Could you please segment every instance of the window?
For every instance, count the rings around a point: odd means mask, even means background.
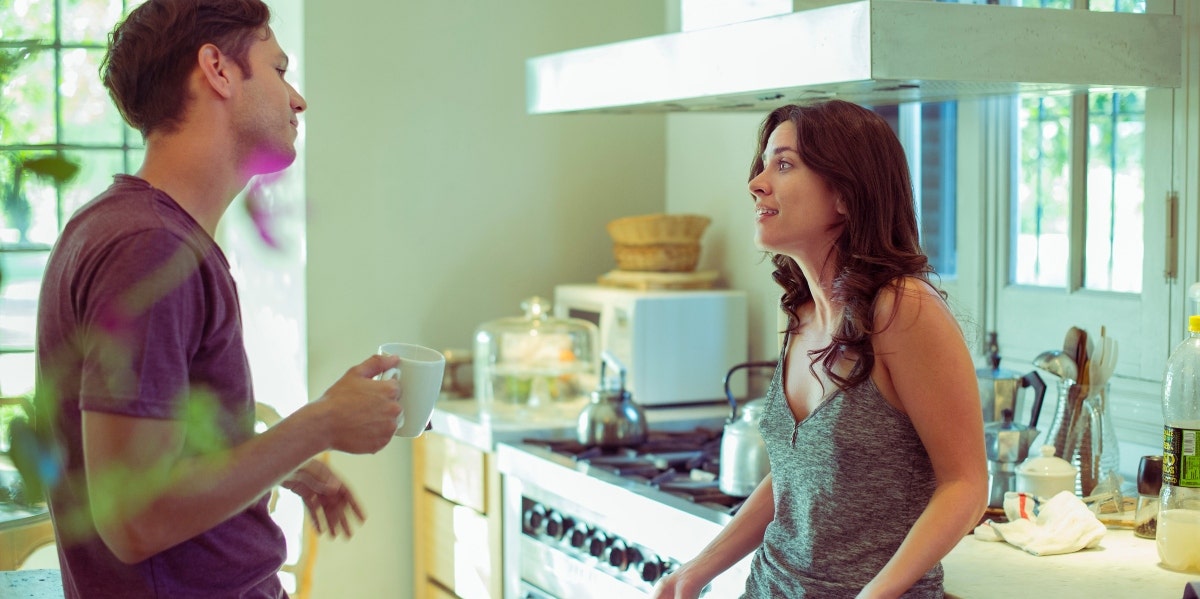
[[[909,168],[914,190],[921,244],[934,269],[944,282],[957,278],[957,190],[957,102],[941,102],[937,103],[914,103],[896,106],[879,106],[872,109],[887,120],[900,139],[909,161]]]
[[[987,220],[984,326],[998,332],[1000,349],[1008,364],[1028,364],[1042,351],[1062,348],[1067,328],[1077,325],[1096,337],[1102,326],[1121,346],[1112,386],[1112,405],[1120,440],[1153,446],[1161,426],[1157,395],[1172,330],[1180,321],[1170,317],[1172,286],[1179,283],[1163,278],[1167,252],[1163,244],[1167,210],[1165,199],[1172,188],[1176,159],[1172,143],[1175,110],[1172,90],[1096,90],[1092,93],[982,100],[978,117],[986,149],[981,159],[986,201],[981,217]],[[1154,0],[1090,0],[1089,10],[1129,12],[1172,12],[1171,3]],[[1073,9],[1071,0],[1027,0],[1013,4],[1049,9]]]
[[[113,174],[135,172],[145,153],[140,133],[126,126],[100,81],[98,72],[111,26],[143,0],[0,0],[0,275],[0,397],[32,393],[35,313],[41,277],[50,251],[60,231],[75,210],[109,186]],[[252,220],[241,196],[228,210],[216,235],[238,283],[243,312],[244,336],[258,400],[285,417],[307,402],[304,249],[303,123],[295,165],[256,189],[256,222]],[[293,493],[281,493],[272,514],[286,534],[289,553],[281,575],[285,588],[294,594],[308,567],[304,506]],[[289,81],[302,90],[302,5],[300,0],[272,0],[272,28],[290,57]],[[77,175],[65,185],[17,174],[15,166],[26,159],[61,155],[80,167]],[[0,452],[5,450],[7,424],[22,408],[0,401]],[[264,244],[259,230],[266,214],[274,245]]]
[[[1094,93],[1075,99],[1071,96],[1023,97],[1017,103],[1017,192],[1012,223],[1013,257],[1009,279],[1012,284],[1137,293],[1141,290],[1143,236],[1145,91]],[[1091,10],[1145,13],[1145,0],[1096,0],[1090,3]],[[1072,205],[1083,203],[1084,218],[1075,235],[1083,235],[1082,252],[1071,252]],[[1048,8],[1071,9],[1071,0],[1025,0],[1022,4]],[[1078,181],[1072,175],[1073,157],[1086,155],[1086,177]],[[1073,136],[1073,121],[1087,123]]]
[[[1070,96],[1021,98],[1017,108],[1019,140],[1017,168],[1018,190],[1013,221],[1013,245],[1015,252],[1010,279],[1012,283],[1060,287],[1076,284],[1087,289],[1136,293],[1141,291],[1143,242],[1145,90],[1087,94],[1086,114]],[[1080,255],[1082,281],[1071,281],[1068,271],[1072,182],[1072,156],[1087,155],[1085,235],[1085,251]],[[1073,119],[1086,119],[1086,141],[1071,135]]]
[[[141,161],[142,147],[140,135],[125,125],[98,78],[98,68],[103,55],[108,28],[140,1],[104,0],[0,0],[0,272],[4,276],[0,290],[0,394],[12,396],[31,393],[33,385],[33,332],[38,288],[50,249],[71,213],[110,183],[112,173],[127,172]],[[28,160],[58,156],[80,166],[78,173],[67,185],[37,177],[19,167]]]

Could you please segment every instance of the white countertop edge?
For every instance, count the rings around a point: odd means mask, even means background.
[[[573,419],[543,417],[515,421],[490,417],[475,399],[441,399],[437,404],[431,418],[432,431],[445,435],[487,452],[494,452],[497,443],[514,442],[529,438],[572,438],[575,434],[577,421]],[[690,429],[698,426],[721,427],[730,410],[728,404],[721,403],[696,405],[644,408],[650,430],[673,430]]]

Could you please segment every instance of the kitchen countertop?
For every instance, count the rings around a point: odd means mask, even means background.
[[[431,418],[432,431],[445,435],[487,452],[494,452],[498,443],[515,442],[530,438],[574,438],[577,421],[573,418],[553,417],[536,417],[519,420],[507,420],[490,417],[475,399],[440,399],[437,404]],[[691,429],[697,426],[721,427],[730,410],[729,405],[723,401],[709,404],[648,408],[643,406],[651,430]]]
[[[1096,597],[1156,599],[1181,599],[1186,583],[1200,581],[1200,574],[1185,574],[1171,571],[1160,567],[1155,540],[1135,537],[1131,530],[1109,528],[1098,548],[1067,554],[1048,556],[1034,556],[1007,543],[982,541],[969,534],[942,561],[945,572],[945,589],[949,595],[969,599],[1021,597]]]
[[[1200,575],[1177,573],[1160,567],[1154,540],[1136,538],[1131,530],[1110,528],[1098,548],[1062,555],[1036,557],[1006,543],[981,541],[968,534],[942,562],[945,570],[945,588],[949,596],[965,599],[979,599],[1040,596],[1069,598],[1090,596],[1150,599],[1180,599],[1186,583],[1200,581]],[[432,418],[432,430],[488,452],[495,452],[497,444],[518,442],[530,438],[570,438],[574,436],[575,419],[534,418],[516,421],[488,417],[473,398],[440,400]],[[721,427],[729,409],[727,403],[646,409],[647,419],[652,430],[689,429],[699,426]]]
[[[0,598],[7,599],[60,599],[64,597],[64,593],[61,578],[61,571],[56,569],[0,571]]]

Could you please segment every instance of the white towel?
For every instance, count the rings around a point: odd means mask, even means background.
[[[1048,500],[1040,500],[1026,493],[1006,492],[1004,503],[1008,523],[999,523],[989,520],[978,526],[974,532],[977,539],[987,541],[1005,541],[1035,556],[1069,553],[1098,546],[1107,529],[1077,496],[1064,490]]]

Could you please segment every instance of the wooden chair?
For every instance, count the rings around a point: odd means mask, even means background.
[[[0,506],[0,571],[17,570],[34,551],[55,541],[55,535],[48,511],[26,515],[9,520],[4,520],[12,514]]]
[[[316,556],[318,538],[309,520],[305,517],[301,539],[301,547],[297,561],[290,563],[285,563],[281,568],[281,572],[286,572],[294,576],[296,580],[296,591],[293,595],[294,599],[307,599],[311,596],[312,582],[312,573]],[[282,416],[271,406],[261,403],[256,403],[256,420],[269,428],[282,420]],[[269,506],[271,511],[274,512],[279,494],[279,488],[272,490]],[[321,456],[321,460],[327,460],[327,456]]]
[[[5,496],[0,496],[0,571],[16,570],[34,551],[55,541],[55,537],[48,509],[44,506],[28,506],[4,503]],[[0,485],[10,484],[10,479],[16,477],[16,470],[8,455],[0,452]],[[20,406],[27,414],[31,412],[31,406],[27,397],[10,397],[0,396],[0,406]],[[8,434],[5,430],[1,434]]]

